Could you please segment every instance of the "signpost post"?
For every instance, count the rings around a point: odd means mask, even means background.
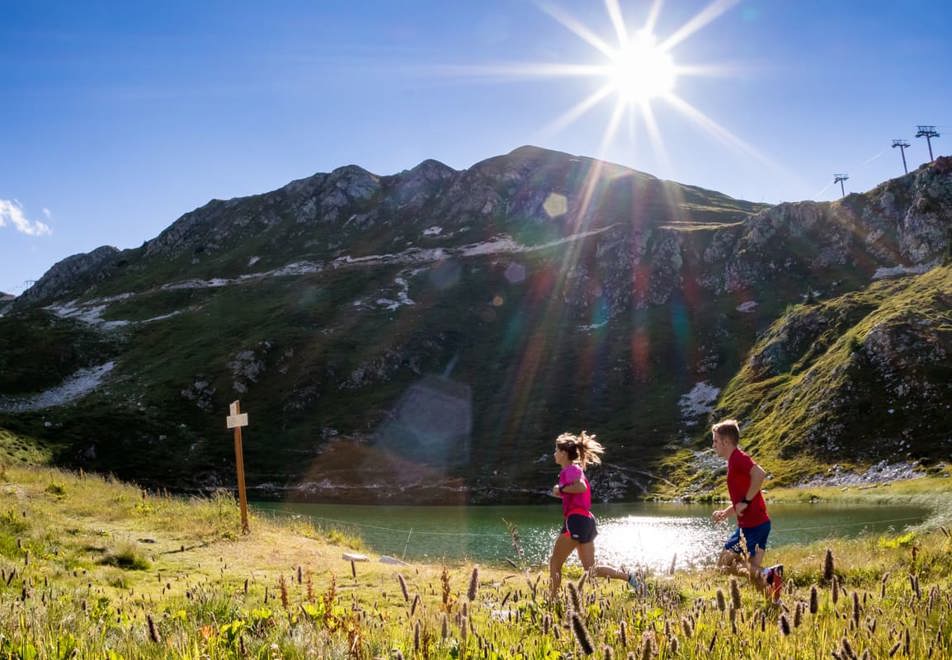
[[[250,529],[248,521],[243,459],[242,438],[241,428],[248,425],[248,415],[240,412],[239,400],[230,404],[229,415],[226,419],[226,427],[234,430],[234,441],[236,460],[237,480],[238,484],[242,529],[242,533],[249,533]]]

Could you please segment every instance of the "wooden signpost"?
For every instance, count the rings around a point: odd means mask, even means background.
[[[238,484],[242,529],[242,533],[249,533],[250,529],[248,521],[243,459],[242,438],[241,428],[248,425],[248,415],[240,412],[239,400],[230,404],[229,415],[226,419],[226,427],[234,430],[234,441],[236,460],[237,480]]]

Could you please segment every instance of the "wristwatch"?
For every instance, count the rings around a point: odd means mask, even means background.
[[[747,504],[750,504],[751,502],[752,501],[745,497],[740,500],[740,502]]]

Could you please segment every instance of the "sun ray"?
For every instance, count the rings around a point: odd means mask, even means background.
[[[661,163],[662,169],[665,175],[670,171],[671,165],[667,150],[665,146],[651,105],[647,102],[641,102],[640,107],[641,115],[643,119],[652,149]]]
[[[660,46],[661,50],[667,51],[686,39],[692,34],[705,26],[722,14],[738,3],[741,0],[715,0],[706,7],[665,40]]]
[[[605,5],[618,38],[619,45],[624,45],[629,41],[628,31],[623,18],[620,7],[617,0],[605,0]]]
[[[750,71],[750,67],[733,64],[720,63],[718,64],[680,64],[674,65],[676,76],[719,77],[734,77],[742,73]]]
[[[654,28],[657,22],[660,12],[663,0],[654,0],[643,28],[643,31],[650,33],[654,33]]]
[[[527,63],[484,65],[445,65],[433,67],[425,67],[425,73],[446,76],[481,78],[519,81],[529,78],[570,77],[603,77],[607,68],[603,65],[536,63]]]
[[[622,116],[624,113],[626,105],[621,98],[616,103],[611,116],[609,122],[606,126],[599,149],[599,159],[603,158],[607,150],[609,144],[616,132]]]
[[[683,99],[674,94],[668,94],[662,98],[673,107],[706,131],[710,135],[726,145],[739,152],[750,156],[763,163],[772,167],[777,167],[776,163],[761,153],[754,147],[732,133]]]
[[[581,101],[557,118],[545,126],[540,131],[540,135],[550,135],[558,132],[566,128],[594,107],[610,94],[614,91],[613,86],[608,83]]]
[[[543,4],[538,6],[543,11],[595,48],[607,56],[611,56],[614,50],[609,44],[583,24],[571,16],[552,6]]]

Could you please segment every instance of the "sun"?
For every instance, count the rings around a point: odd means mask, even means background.
[[[645,21],[635,28],[626,21],[619,0],[603,0],[614,34],[600,34],[547,0],[536,0],[541,10],[598,52],[593,62],[527,63],[445,68],[449,73],[507,79],[544,78],[586,79],[595,83],[595,89],[552,121],[540,128],[538,134],[544,139],[564,130],[597,107],[607,102],[613,105],[597,151],[599,160],[609,150],[626,116],[630,142],[634,143],[637,123],[642,123],[650,147],[664,169],[671,169],[659,119],[673,111],[707,135],[737,152],[750,156],[772,168],[776,165],[755,148],[709,117],[674,90],[683,78],[702,76],[729,77],[737,72],[736,67],[710,62],[699,64],[684,63],[674,51],[684,45],[692,36],[738,4],[741,0],[712,0],[673,32],[659,37],[655,31],[664,0],[655,0],[637,5],[648,9]]]
[[[657,46],[657,38],[651,33],[641,31],[619,48],[613,51],[608,64],[605,68],[607,77],[614,91],[620,99],[630,104],[639,104],[652,99],[666,96],[674,90],[677,77],[677,69],[670,54]]]

